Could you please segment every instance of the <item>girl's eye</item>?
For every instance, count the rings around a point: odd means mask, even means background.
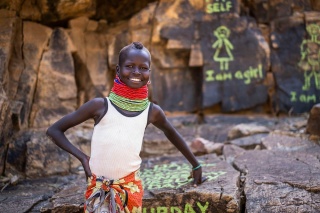
[[[128,65],[125,67],[129,68],[133,68],[133,66],[132,65]]]
[[[140,70],[145,71],[147,71],[149,69],[145,67],[140,67]]]

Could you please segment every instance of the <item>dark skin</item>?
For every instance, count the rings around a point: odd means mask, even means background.
[[[89,165],[90,157],[74,146],[66,137],[64,133],[68,129],[77,125],[87,120],[92,119],[97,123],[97,122],[103,115],[105,107],[103,98],[95,98],[84,104],[75,111],[65,116],[48,128],[47,134],[58,146],[76,157],[81,163],[85,171],[86,177],[91,177],[92,174]],[[130,49],[127,53],[124,61],[120,62],[116,67],[117,74],[123,83],[132,88],[140,88],[148,83],[150,74],[150,56],[148,52],[138,49]],[[166,136],[185,157],[189,161],[193,168],[198,166],[199,163],[181,136],[171,124],[168,120],[160,106],[153,104],[148,120],[148,124],[152,123],[156,127],[163,131]],[[200,168],[192,172],[193,181],[194,187],[206,180],[206,178],[202,176],[202,169]],[[136,114],[138,113],[124,110],[115,106],[119,110],[127,114]]]

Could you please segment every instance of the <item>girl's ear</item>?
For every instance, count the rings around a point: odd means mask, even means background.
[[[120,68],[118,64],[116,66],[116,73],[119,77],[120,72]]]

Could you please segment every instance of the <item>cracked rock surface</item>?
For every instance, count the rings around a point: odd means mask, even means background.
[[[284,135],[280,133],[274,133],[265,138],[263,142],[268,149],[266,150],[251,150],[243,152],[240,156],[235,156],[234,163],[238,169],[246,173],[246,180],[244,188],[244,193],[246,197],[246,205],[245,209],[248,212],[320,212],[320,206],[319,196],[320,188],[320,164],[319,157],[320,149],[319,145],[311,141],[298,137]]]
[[[203,167],[203,174],[209,179],[197,188],[192,186],[192,180],[188,179],[191,169],[190,164],[174,149],[166,154],[164,147],[157,152],[159,146],[169,146],[169,142],[158,132],[152,126],[147,129],[144,140],[150,152],[145,149],[141,171],[141,177],[144,183],[143,213],[182,212],[206,213],[227,212],[233,213],[278,212],[320,212],[320,148],[318,140],[305,133],[305,117],[274,118],[247,116],[225,116],[220,115],[206,117],[206,124],[197,124],[193,116],[171,117],[171,121],[187,142],[199,137],[204,138],[209,143],[219,143],[223,145],[221,156],[213,153],[197,156]],[[70,213],[83,212],[84,192],[86,187],[84,174],[79,170],[71,170],[79,173],[65,175],[36,177],[21,180],[15,185],[9,183],[0,193],[0,209],[6,212],[48,212]],[[238,125],[266,127],[271,132],[265,133],[255,132],[238,136],[240,138],[227,139],[231,130]],[[76,132],[69,132],[75,141],[79,140],[87,144],[88,138],[84,139],[81,129],[77,129]],[[41,150],[51,149],[50,146],[40,146]],[[45,170],[55,168],[42,168],[43,176]],[[40,136],[38,141],[42,141]]]

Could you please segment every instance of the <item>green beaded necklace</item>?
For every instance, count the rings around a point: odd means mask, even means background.
[[[149,101],[148,98],[140,100],[133,100],[122,97],[110,91],[109,98],[112,102],[114,104],[120,108],[129,111],[141,111],[145,110],[148,106],[149,105]]]

